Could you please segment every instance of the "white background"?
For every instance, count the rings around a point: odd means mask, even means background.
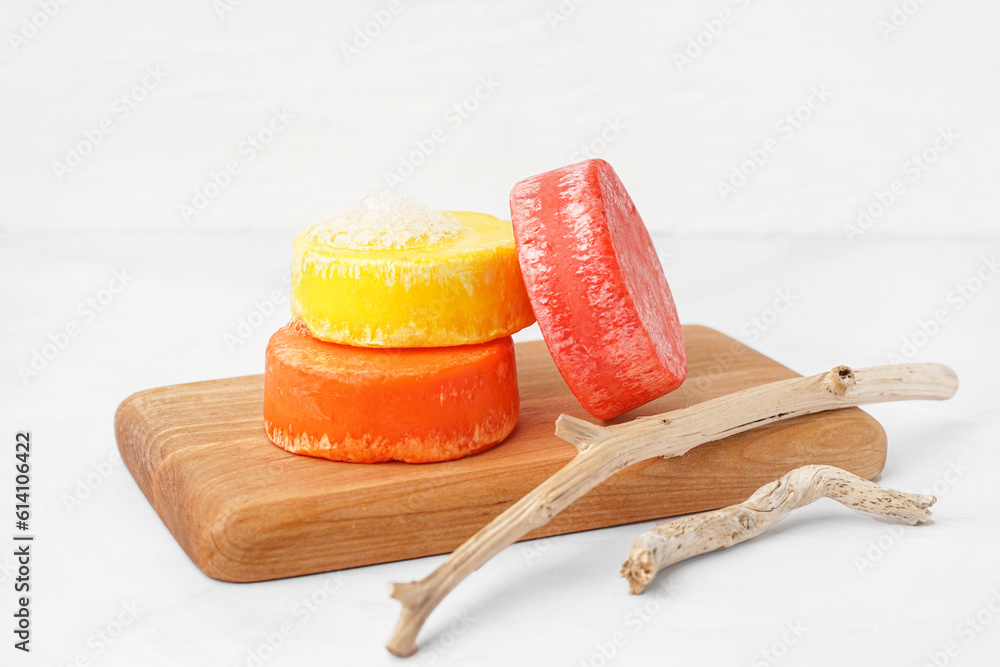
[[[633,539],[652,524],[626,526],[514,546],[449,596],[426,626],[414,664],[772,664],[761,651],[780,653],[779,664],[995,664],[1000,644],[1000,555],[997,394],[1000,283],[992,266],[1000,245],[997,4],[986,2],[724,2],[696,3],[610,2],[409,2],[350,59],[343,49],[386,3],[245,2],[228,12],[205,2],[69,2],[44,19],[37,1],[6,3],[0,18],[0,352],[0,452],[0,518],[12,503],[13,434],[29,428],[34,436],[34,650],[29,657],[11,649],[12,558],[0,547],[0,663],[35,665],[242,665],[286,621],[294,630],[264,665],[394,663],[382,647],[399,609],[384,584],[425,576],[441,557],[253,585],[224,584],[204,577],[178,548],[121,464],[114,461],[113,410],[126,395],[147,387],[261,372],[266,338],[286,320],[291,235],[353,201],[409,160],[422,162],[400,186],[432,206],[507,215],[507,192],[521,178],[594,154],[613,163],[655,237],[683,321],[714,326],[803,373],[907,359],[950,363],[964,383],[950,402],[872,407],[889,434],[891,452],[880,482],[899,489],[936,492],[940,500],[929,525],[896,529],[823,500],[750,543],[676,566],[644,597],[631,597],[616,573]],[[23,376],[33,357],[72,323],[80,331],[34,375]],[[279,111],[291,120],[259,151],[240,147]],[[138,617],[109,645],[97,634],[115,627],[122,604],[138,606]],[[336,592],[304,620],[299,603],[331,578]],[[225,339],[258,310],[273,311],[236,344]],[[724,198],[718,189],[740,168],[754,173]],[[438,127],[445,133],[429,155],[412,155]],[[224,188],[210,187],[229,161],[240,168]],[[761,166],[744,164],[770,140],[773,151]],[[125,289],[105,298],[116,271],[125,273]],[[608,660],[601,653],[620,631],[623,643]],[[791,295],[787,313],[770,311],[780,294]],[[455,103],[477,108],[455,123]],[[858,209],[874,212],[862,231]],[[211,195],[193,215],[197,192]],[[86,299],[106,299],[98,313]]]

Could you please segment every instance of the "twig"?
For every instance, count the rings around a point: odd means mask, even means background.
[[[621,569],[621,576],[629,580],[631,594],[641,594],[653,580],[657,572],[687,558],[732,546],[759,535],[791,511],[809,504],[822,497],[831,498],[855,510],[892,519],[910,525],[925,521],[932,514],[928,508],[937,501],[934,496],[907,493],[885,488],[839,468],[823,465],[807,465],[794,470],[757,490],[747,501],[721,509],[690,516],[658,526],[638,537]]]
[[[393,583],[390,595],[402,603],[401,615],[386,647],[392,653],[403,658],[417,651],[416,638],[428,616],[451,590],[488,560],[535,528],[545,525],[556,514],[616,472],[635,463],[658,456],[680,456],[696,446],[775,422],[821,411],[873,403],[913,399],[944,400],[954,395],[959,383],[952,369],[939,364],[906,364],[866,368],[855,371],[843,365],[818,375],[764,384],[667,413],[605,428],[563,414],[556,420],[556,435],[578,447],[579,452],[569,463],[457,548],[444,563],[419,582]]]

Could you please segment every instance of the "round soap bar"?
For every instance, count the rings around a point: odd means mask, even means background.
[[[452,460],[490,448],[504,439],[518,422],[519,400],[512,338],[506,337],[482,344],[444,348],[370,349],[323,342],[312,337],[295,321],[274,333],[265,352],[264,421],[271,442],[290,452],[341,461],[369,463],[396,460],[416,463]]]
[[[672,296],[650,237],[628,193],[610,165],[602,160],[589,160],[519,181],[511,191],[510,206],[522,273],[543,337],[558,369],[583,407],[598,419],[611,419],[675,389],[686,377],[686,351]]]
[[[436,212],[393,190],[372,194],[356,208],[299,234],[295,239],[291,291],[292,314],[319,340],[366,347],[428,347],[473,344],[508,336],[535,321],[519,270],[511,224],[488,215],[468,212]]]

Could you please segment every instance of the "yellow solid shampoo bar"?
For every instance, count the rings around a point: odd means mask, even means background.
[[[485,214],[466,212],[435,212],[396,191],[382,191],[368,196],[358,207],[302,232],[295,238],[291,292],[293,317],[301,321],[313,336],[324,341],[364,347],[432,347],[476,344],[510,335],[535,321],[519,269],[511,223]]]

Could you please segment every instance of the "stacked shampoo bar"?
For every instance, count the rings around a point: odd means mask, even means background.
[[[292,322],[274,334],[266,351],[264,418],[269,439],[287,451],[335,460],[372,463],[386,461],[429,462],[455,459],[490,448],[504,439],[518,422],[519,401],[512,334],[535,321],[518,263],[511,223],[481,213],[434,211],[396,191],[382,190],[370,194],[357,206],[302,232],[295,238],[292,277]]]

